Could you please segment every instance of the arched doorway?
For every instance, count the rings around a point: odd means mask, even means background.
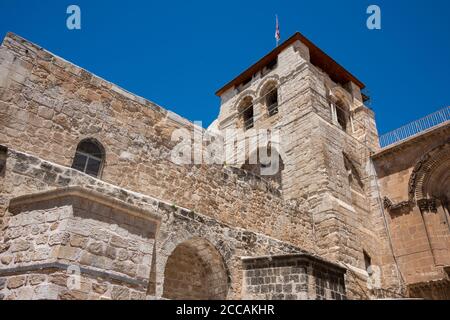
[[[194,238],[178,245],[169,257],[166,263],[164,274],[164,279],[163,298],[178,300],[221,300],[226,298],[228,286],[228,278],[225,265],[220,254],[210,242],[200,238]]]

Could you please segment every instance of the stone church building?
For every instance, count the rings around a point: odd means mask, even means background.
[[[450,107],[379,139],[373,111],[369,107],[364,84],[301,34],[296,33],[218,91],[221,103],[218,119],[206,129],[94,75],[9,32],[0,47],[0,299],[357,299],[450,299]],[[183,164],[173,162],[173,151],[179,143],[173,133],[181,131],[209,137],[188,151],[189,157],[218,140],[234,150],[223,162]],[[267,144],[279,164],[277,172],[270,175],[261,174],[268,167],[260,155],[268,150],[250,142],[253,134],[261,130],[279,133],[280,138]],[[247,150],[258,160],[239,163],[231,161]],[[243,132],[244,145],[227,132]]]

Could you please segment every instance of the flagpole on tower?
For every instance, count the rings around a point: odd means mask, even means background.
[[[278,47],[280,39],[280,32],[279,28],[278,15],[276,15],[276,28],[275,35],[276,43],[276,47]]]

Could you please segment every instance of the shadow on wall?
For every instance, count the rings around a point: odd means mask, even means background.
[[[6,168],[7,152],[8,151],[7,147],[0,145],[0,178],[4,177],[5,175]]]

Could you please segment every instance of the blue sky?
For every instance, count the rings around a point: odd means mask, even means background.
[[[216,118],[219,110],[219,100],[214,94],[218,89],[264,55],[274,47],[274,15],[279,14],[282,41],[297,31],[301,32],[366,84],[372,98],[371,106],[376,113],[379,131],[383,133],[450,105],[450,1],[446,0],[408,0],[274,1],[235,1],[150,1],[18,0],[12,1],[0,0],[0,37],[11,31],[96,74],[191,120],[202,120],[205,127]],[[366,9],[371,4],[380,5],[382,13],[382,31],[371,31],[366,28]],[[79,5],[82,13],[82,30],[71,31],[66,28],[66,8],[71,4]]]

